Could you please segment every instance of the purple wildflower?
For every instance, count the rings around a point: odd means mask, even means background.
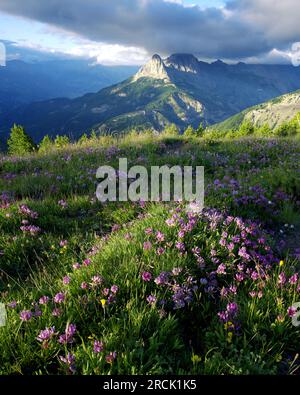
[[[160,255],[159,256],[164,254],[165,250],[163,247],[159,247],[156,252],[158,254],[156,255]]]
[[[114,360],[115,360],[117,356],[116,352],[110,352],[105,358],[107,363],[112,364]]]
[[[278,284],[281,286],[283,286],[286,282],[287,281],[286,276],[284,272],[281,272],[279,275],[278,280]]]
[[[45,330],[41,330],[37,338],[38,341],[42,342],[50,340],[55,334],[55,327],[53,326],[54,327],[43,329]]]
[[[39,218],[38,217],[38,213],[33,211],[30,209],[25,205],[21,205],[19,208],[21,214],[26,215],[32,218],[33,219]]]
[[[231,242],[227,244],[227,248],[231,253],[233,251],[235,246],[233,242]]]
[[[155,278],[154,282],[158,285],[165,285],[168,281],[169,277],[169,273],[167,272],[161,272],[159,276],[156,278]]]
[[[91,263],[91,259],[88,258],[84,260],[83,263],[84,266],[89,266]]]
[[[257,295],[260,300],[263,296],[263,292],[261,291],[260,290],[257,294]]]
[[[75,365],[75,355],[74,355],[69,352],[66,356],[66,357],[61,356],[59,357],[60,361],[67,365],[68,368],[71,373],[75,373],[76,370]]]
[[[298,273],[295,273],[294,275],[290,277],[289,282],[291,285],[296,285],[298,281],[299,277]]]
[[[76,331],[76,325],[74,324],[67,324],[64,334],[60,335],[59,339],[59,343],[64,344],[68,343],[72,343],[73,341],[73,336],[75,335]]]
[[[7,308],[8,307],[12,309],[15,309],[17,305],[17,303],[14,299],[13,301],[7,304]]]
[[[112,227],[112,232],[116,232],[121,229],[121,226],[118,224],[114,224]]]
[[[246,260],[250,260],[250,256],[247,252],[246,248],[245,247],[241,247],[238,252],[238,255],[242,258]]]
[[[255,271],[253,273],[252,271],[251,278],[254,282],[255,281],[259,278],[259,274]]]
[[[173,268],[172,271],[173,276],[177,276],[181,273],[183,269],[179,267],[175,267],[177,268]]]
[[[147,298],[147,302],[152,305],[154,305],[156,303],[157,299],[154,295],[149,295]]]
[[[60,292],[56,294],[54,298],[54,302],[60,304],[64,302],[65,300],[65,294],[61,292]]]
[[[43,313],[42,312],[39,308],[35,308],[34,315],[36,317],[41,317]]]
[[[156,233],[156,238],[158,242],[163,242],[165,239],[165,237],[163,233],[159,231]]]
[[[174,227],[176,224],[175,219],[173,218],[169,219],[166,220],[166,224],[170,227]]]
[[[238,294],[237,293],[237,287],[233,285],[232,284],[229,288],[229,291],[234,295]]]
[[[21,312],[20,315],[20,319],[23,321],[29,321],[32,317],[32,312],[27,310],[25,310]]]
[[[185,244],[182,242],[178,242],[180,241],[176,242],[175,247],[181,252],[185,252]]]
[[[97,340],[95,340],[94,343],[93,350],[95,354],[101,353],[104,349],[104,343]]]
[[[71,279],[69,276],[65,276],[63,279],[63,283],[64,285],[68,285],[70,283]]]
[[[237,315],[238,311],[238,305],[235,303],[229,303],[226,308],[226,310],[232,317],[233,315],[233,317]]]
[[[225,323],[229,321],[230,317],[229,319],[229,315],[227,311],[220,311],[222,312],[218,312],[218,317],[219,317],[221,321]]]
[[[92,285],[94,286],[98,286],[102,284],[103,282],[103,278],[99,275],[95,275],[97,276],[93,276],[92,279]]]
[[[147,282],[151,281],[152,277],[151,273],[147,272],[143,272],[141,275],[143,281]]]
[[[178,233],[178,237],[179,239],[183,239],[185,236],[185,231],[184,230],[180,230]]]
[[[61,314],[61,310],[58,308],[54,308],[52,312],[52,316],[57,317],[59,317]]]
[[[288,308],[287,312],[289,317],[294,317],[296,315],[297,311],[298,310],[294,307],[292,306]]]
[[[49,297],[47,296],[42,296],[39,300],[39,304],[42,305],[46,305],[48,303],[49,299]]]
[[[118,292],[119,288],[117,285],[112,285],[111,287],[111,291],[114,295],[115,294]]]
[[[58,202],[58,206],[59,205],[63,208],[67,208],[67,206],[68,206],[66,201],[64,200],[59,200]]]
[[[226,265],[224,264],[220,264],[217,269],[217,273],[220,274],[226,274]]]
[[[143,247],[144,250],[151,250],[152,246],[152,243],[148,241],[146,242],[144,242]]]
[[[21,230],[25,233],[29,233],[34,236],[34,235],[38,234],[41,230],[38,226],[30,225],[26,225],[28,226],[21,226],[20,229]]]
[[[235,276],[236,280],[239,282],[240,282],[244,281],[245,277],[246,276],[242,273],[237,273]]]

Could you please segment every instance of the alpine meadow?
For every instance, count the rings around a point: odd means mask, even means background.
[[[0,376],[102,376],[107,380],[103,390],[135,392],[138,388],[134,376],[155,376],[178,377],[178,386],[190,377],[232,375],[300,376],[300,50],[299,5],[297,0],[183,1],[159,0],[77,0],[73,2],[0,0],[0,157]],[[192,389],[185,383],[179,390]]]

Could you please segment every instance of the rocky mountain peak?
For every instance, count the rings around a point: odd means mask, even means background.
[[[164,80],[165,82],[169,82],[170,80],[167,70],[163,61],[159,55],[155,54],[152,58],[146,65],[142,67],[134,77],[134,81],[135,81],[141,78],[151,78],[160,80]]]
[[[199,69],[199,62],[197,58],[193,55],[191,54],[186,54],[182,53],[184,54],[174,54],[165,60],[165,64],[166,66],[180,71],[192,73],[198,73]]]
[[[217,66],[219,67],[223,67],[228,65],[227,64],[221,60],[219,59],[214,62],[210,64],[212,65]]]

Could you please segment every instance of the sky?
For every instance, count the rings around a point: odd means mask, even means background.
[[[14,58],[24,56],[24,49],[44,54],[61,54],[89,59],[101,64],[112,65],[130,64],[139,65],[145,63],[154,53],[158,53],[163,57],[176,53],[189,52],[204,60],[212,60],[220,59],[231,62],[243,61],[254,63],[290,63],[293,55],[292,48],[294,43],[300,41],[300,13],[299,0],[114,0],[0,0],[0,40],[9,42],[9,57]]]

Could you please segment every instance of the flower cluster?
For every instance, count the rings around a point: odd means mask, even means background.
[[[23,204],[24,205],[20,205],[19,210],[22,215],[29,217],[33,219],[37,219],[38,217],[38,213],[34,211],[31,210],[27,205]]]
[[[157,305],[164,309],[172,308],[174,310],[183,308],[190,304],[193,300],[194,294],[198,288],[196,281],[189,273],[181,268],[176,267],[172,271],[168,272],[163,271],[153,280],[153,275],[149,272],[141,272],[141,278],[145,283],[149,283],[149,286],[155,287],[156,295],[152,294],[147,296],[147,302],[151,305]]]

